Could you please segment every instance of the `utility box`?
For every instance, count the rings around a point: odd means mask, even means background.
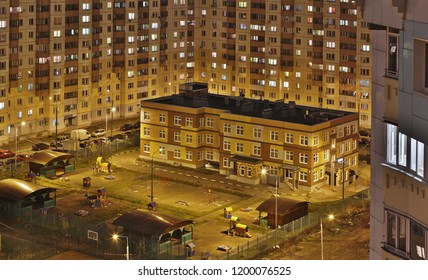
[[[83,178],[83,187],[89,188],[91,185],[91,177],[87,177]]]

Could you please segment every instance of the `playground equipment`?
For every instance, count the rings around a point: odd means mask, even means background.
[[[238,236],[250,238],[253,236],[251,235],[253,234],[249,233],[249,227],[247,225],[238,223],[240,224],[238,224],[236,225],[235,230],[235,235]]]
[[[224,210],[224,218],[226,218],[230,219],[232,217],[232,213],[233,209],[232,207],[225,207]]]
[[[106,207],[108,203],[107,196],[107,191],[104,189],[106,188],[102,188],[98,189],[96,194],[90,195],[87,193],[85,193],[84,198],[84,204],[87,205],[88,205],[94,208],[99,207]]]
[[[231,218],[229,220],[229,230],[231,230],[235,229],[237,224],[240,222],[240,218],[236,216],[231,216]]]
[[[250,238],[253,236],[251,235],[253,234],[249,233],[249,227],[245,224],[240,223],[240,218],[236,216],[231,216],[231,218],[229,220],[229,230],[227,231],[230,236],[238,236]]]
[[[112,172],[111,169],[111,164],[102,157],[100,156],[101,157],[97,157],[96,164],[96,170],[101,172],[108,173]]]

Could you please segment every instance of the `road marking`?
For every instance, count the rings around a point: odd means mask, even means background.
[[[175,174],[175,171],[170,171],[170,172]]]
[[[219,183],[224,184],[226,182],[222,181],[219,181]]]
[[[202,180],[209,180],[206,178],[202,178]]]
[[[190,177],[192,175],[188,174],[184,174],[188,177]]]
[[[167,172],[169,170],[164,169],[161,169],[162,171]]]
[[[232,183],[230,182],[226,183],[229,185],[232,185]]]
[[[180,172],[176,173],[179,175],[183,175],[184,174]]]
[[[194,175],[193,177],[197,179],[199,179],[199,177]]]
[[[215,182],[216,182],[216,179],[210,179],[210,181]]]
[[[239,184],[235,185],[238,187],[241,187],[241,185]]]

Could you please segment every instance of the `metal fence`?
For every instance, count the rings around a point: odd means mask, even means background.
[[[35,211],[32,220],[16,229],[2,227],[0,231],[0,259],[45,259],[60,252],[72,250],[84,253],[100,259],[125,259],[125,243],[111,240],[111,231],[105,223],[93,225],[82,222],[80,218],[73,213],[61,214],[45,214]],[[329,209],[318,209],[317,213],[313,213],[280,227],[276,230],[271,230],[265,234],[244,242],[240,245],[226,252],[213,252],[191,251],[182,244],[178,245],[170,242],[165,251],[157,255],[147,251],[144,247],[139,236],[128,235],[130,254],[130,259],[204,259],[235,260],[252,259],[263,253],[268,251],[309,229],[320,226],[320,217],[325,216],[332,210],[336,213],[349,211],[345,207],[363,207],[367,204],[367,200],[356,200],[352,198],[347,198],[333,205],[329,205]],[[88,238],[88,232],[96,232],[97,236],[96,240]]]

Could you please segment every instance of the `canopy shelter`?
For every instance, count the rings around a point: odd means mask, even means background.
[[[135,210],[124,214],[114,220],[112,224],[117,227],[122,227],[124,232],[127,234],[130,239],[144,245],[139,247],[145,251],[139,252],[150,256],[153,258],[160,258],[164,255],[172,252],[172,245],[179,245],[184,246],[193,240],[193,220],[185,220],[175,217],[151,211]]]
[[[74,155],[53,151],[42,151],[37,153],[33,154],[29,161],[29,171],[41,176],[48,178],[54,178],[71,172],[75,170]]]
[[[46,212],[47,210],[56,206],[56,189],[47,187],[43,187],[33,183],[18,179],[5,179],[0,181],[0,216],[10,218],[19,221],[31,219],[33,210],[39,210]]]
[[[281,226],[308,215],[308,202],[303,201],[299,201],[287,198],[273,197],[268,199],[263,202],[255,209],[259,211],[259,218],[260,226],[265,227],[275,228],[275,215],[277,215],[277,226]]]

